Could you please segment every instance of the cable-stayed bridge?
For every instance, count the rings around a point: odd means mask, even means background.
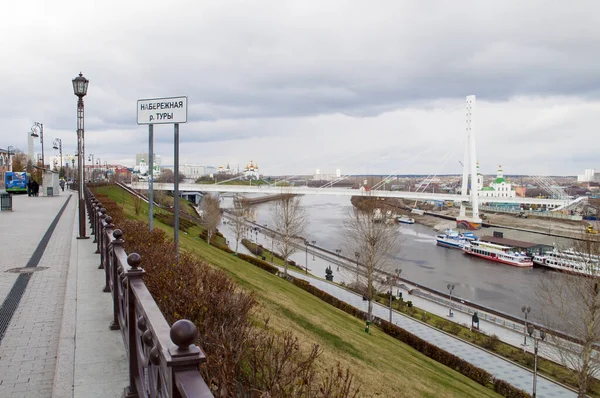
[[[327,188],[298,187],[290,186],[285,187],[260,185],[260,186],[183,183],[179,183],[179,192],[207,192],[230,193],[274,194],[321,195],[396,198],[423,201],[450,201],[468,203],[472,200],[470,195],[440,193],[376,190],[354,189],[333,187]],[[506,203],[529,204],[556,206],[564,206],[568,204],[569,200],[514,197],[516,198],[491,198],[484,198],[487,203]],[[154,190],[174,191],[174,183],[156,183],[152,184]],[[135,182],[130,184],[131,188],[138,190],[148,190],[149,186],[148,182]]]
[[[463,228],[474,229],[480,228],[482,221],[479,214],[479,202],[532,205],[541,205],[556,210],[562,210],[576,203],[563,192],[554,186],[551,180],[538,176],[536,181],[554,197],[553,199],[514,197],[510,195],[487,196],[483,199],[479,199],[479,181],[481,177],[478,173],[473,117],[475,105],[475,95],[466,96],[466,135],[461,186],[461,194],[434,193],[414,191],[410,192],[380,190],[381,183],[377,184],[371,189],[351,189],[335,187],[335,181],[327,184],[319,188],[269,185],[252,186],[250,181],[248,185],[203,184],[194,184],[186,183],[178,184],[177,192],[208,192],[231,193],[275,194],[320,195],[353,196],[392,198],[406,199],[418,201],[451,201],[460,203],[460,212],[456,222]],[[175,184],[163,183],[137,182],[131,184],[132,189],[149,190],[162,190],[175,191]],[[471,205],[471,215],[466,214],[467,203]],[[451,156],[447,153],[446,160]]]

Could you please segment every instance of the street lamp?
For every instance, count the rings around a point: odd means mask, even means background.
[[[271,237],[272,241],[271,258],[271,263],[273,263],[274,257],[273,259],[274,247],[275,232],[272,232]]]
[[[12,167],[11,154],[14,154],[14,148],[13,146],[9,146],[7,147],[8,163],[9,171],[13,171]]]
[[[42,161],[42,168],[45,167],[44,158],[44,153],[43,132],[43,124],[38,122],[34,122],[33,126],[31,128],[31,136],[35,138],[40,137],[40,138],[42,153],[41,157]]]
[[[94,177],[94,172],[92,175],[92,181],[97,181],[99,180],[98,175],[102,173],[101,166],[101,160],[102,159],[98,158],[96,160],[96,166],[97,164],[95,175],[96,173],[96,177]]]
[[[59,150],[60,158],[60,162],[59,175],[60,177],[60,172],[62,169],[64,164],[63,163],[62,144],[62,140],[59,138],[55,138],[53,141],[53,149],[58,150]]]
[[[312,240],[311,242],[313,246],[313,262],[315,259],[315,253],[316,249],[315,251],[316,240]]]
[[[452,308],[452,291],[454,290],[455,286],[454,284],[449,284],[448,283],[447,288],[449,291],[449,300],[450,298],[449,307],[449,312],[448,316],[451,317],[453,317]]]
[[[308,240],[304,240],[305,248],[305,269],[307,275],[308,265],[308,248],[309,242]]]
[[[539,338],[536,338],[534,326],[530,324],[527,326],[527,331],[530,336],[534,339],[534,364],[533,385],[533,389],[532,398],[536,398],[537,371],[538,348],[539,340],[544,340],[546,336],[545,330],[539,329]]]
[[[359,262],[360,254],[358,251],[354,253],[356,260],[356,269],[357,283],[358,285],[359,279]]]
[[[258,237],[259,231],[260,231],[258,227],[254,227],[255,237],[255,254],[258,255]]]
[[[401,272],[402,274],[402,269],[398,268],[396,269],[395,270],[395,277],[396,283],[398,282]],[[400,289],[398,286],[398,292],[397,296],[401,297],[400,296]]]
[[[339,268],[340,264],[339,266],[340,260],[340,254],[342,251],[343,250],[339,249],[339,248],[335,250],[338,257],[337,270],[337,271],[341,270]]]
[[[77,107],[77,126],[78,158],[78,173],[79,187],[78,191],[79,207],[79,235],[78,239],[87,239],[86,232],[84,194],[84,169],[85,163],[84,140],[84,105],[83,98],[87,93],[89,80],[83,77],[82,73],[71,81],[72,82],[74,93],[78,98]]]
[[[91,171],[92,175],[91,179],[93,180],[94,171],[95,165],[94,158],[94,154],[90,153],[87,160],[91,162]],[[89,177],[88,178],[89,180]]]
[[[528,327],[528,314],[530,313],[531,309],[531,307],[529,306],[523,306],[522,305],[521,310],[524,315],[525,322],[524,331],[524,341],[523,346],[526,346],[527,344],[526,338],[527,336],[526,331],[527,333]]]

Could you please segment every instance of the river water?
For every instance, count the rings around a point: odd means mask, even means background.
[[[522,317],[521,306],[532,306],[531,318],[541,321],[536,313],[536,288],[541,278],[551,271],[539,268],[520,268],[500,264],[466,255],[459,250],[437,247],[435,239],[436,232],[432,229],[418,224],[397,224],[399,239],[399,252],[392,253],[386,267],[390,272],[398,267],[402,269],[401,277],[447,294],[447,284],[455,284],[454,295],[515,316]],[[349,196],[327,196],[307,195],[302,197],[302,203],[310,217],[305,236],[310,241],[315,240],[317,246],[333,251],[340,248],[346,257],[353,258],[352,249],[346,248],[344,236],[344,220],[352,210]],[[272,224],[271,219],[270,203],[256,205],[256,221],[262,225]],[[528,240],[521,236],[513,236],[513,231],[506,231],[506,237]],[[482,230],[476,233],[482,235],[492,235],[492,230]],[[529,241],[548,241],[548,238],[537,238]],[[223,204],[227,207],[229,199]]]

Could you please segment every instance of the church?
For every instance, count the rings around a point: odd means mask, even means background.
[[[491,197],[496,198],[516,198],[516,193],[510,182],[504,179],[503,173],[501,164],[499,165],[496,178],[487,186],[483,186],[483,177],[479,170],[479,166],[477,163],[477,176],[478,196],[481,198]]]

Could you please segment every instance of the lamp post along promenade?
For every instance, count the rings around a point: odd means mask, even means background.
[[[74,78],[72,81],[74,93],[78,98],[77,107],[77,133],[78,155],[78,190],[79,224],[79,234],[78,239],[87,239],[86,232],[84,193],[84,170],[85,164],[84,141],[84,105],[83,98],[87,93],[89,81],[80,73],[78,77]]]

